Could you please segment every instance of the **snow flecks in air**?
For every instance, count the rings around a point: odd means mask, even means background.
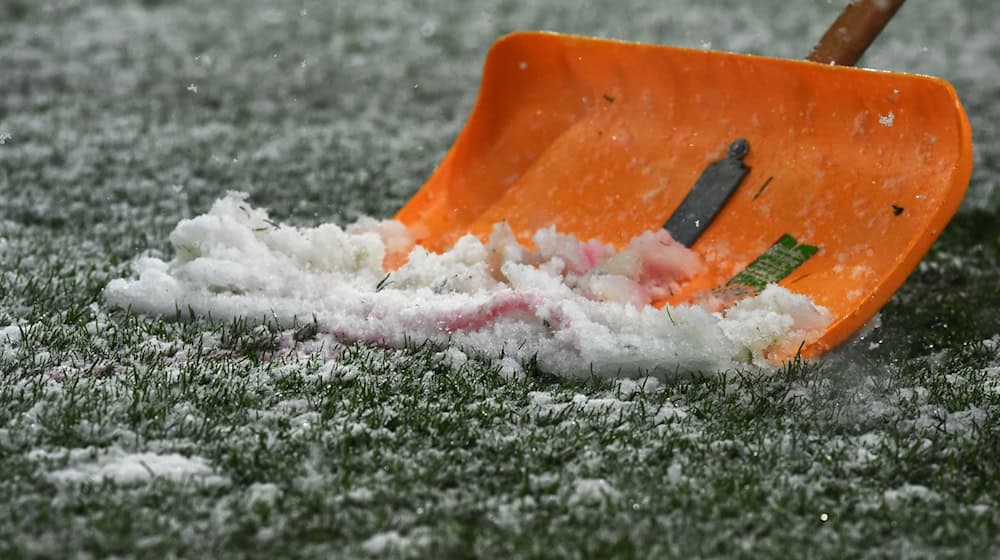
[[[596,241],[582,241],[551,228],[535,233],[532,249],[518,243],[507,224],[498,224],[487,242],[468,234],[449,250],[438,255],[415,245],[407,229],[397,222],[363,219],[344,228],[331,224],[303,229],[274,223],[263,210],[251,207],[243,194],[233,193],[217,201],[207,214],[181,222],[169,236],[176,255],[171,261],[142,256],[132,264],[137,277],[111,281],[104,295],[113,304],[147,313],[172,316],[180,308],[227,320],[240,317],[274,321],[287,328],[315,319],[320,330],[344,340],[398,347],[411,340],[447,343],[480,356],[500,356],[500,372],[513,380],[523,375],[522,364],[535,360],[542,369],[566,376],[668,375],[678,372],[721,370],[739,360],[765,365],[767,350],[792,348],[821,333],[830,315],[804,298],[775,285],[717,314],[689,304],[663,310],[650,305],[675,290],[703,266],[698,256],[660,231],[638,235],[621,251]],[[407,262],[396,271],[384,272],[383,263],[409,253]]]

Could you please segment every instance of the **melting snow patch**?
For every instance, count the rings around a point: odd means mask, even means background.
[[[174,453],[164,454],[148,453],[126,453],[119,448],[113,448],[98,454],[96,460],[81,463],[50,473],[48,478],[58,483],[71,483],[100,482],[107,479],[119,484],[131,484],[148,482],[155,478],[160,478],[178,481],[197,479],[210,483],[220,483],[224,479],[213,475],[213,469],[207,460],[198,456],[187,457]]]
[[[383,556],[393,553],[413,552],[413,549],[422,549],[429,545],[430,539],[427,529],[419,526],[407,536],[401,535],[398,531],[392,530],[375,534],[362,543],[361,547],[367,553],[374,556]]]
[[[442,352],[440,356],[447,365],[453,370],[458,370],[464,366],[465,366],[469,359],[467,355],[459,349],[454,347],[449,347]]]
[[[677,463],[672,463],[667,469],[667,481],[674,486],[680,484],[686,480],[686,478],[683,474],[683,468],[681,464]]]
[[[19,344],[21,340],[22,330],[21,326],[15,324],[0,328],[0,360],[4,360],[8,359],[13,360],[17,352],[16,348]]]
[[[403,548],[409,542],[405,539],[396,531],[389,531],[373,535],[362,544],[362,548],[368,553],[374,555],[378,555],[385,554],[395,549]]]
[[[272,507],[281,495],[281,489],[276,485],[272,483],[254,483],[247,489],[246,500],[250,505],[260,504]]]
[[[854,440],[853,457],[849,451],[846,463],[848,467],[857,469],[866,467],[870,463],[878,459],[880,450],[883,445],[883,436],[877,433],[870,432],[852,439]]]
[[[658,426],[673,420],[682,420],[688,416],[688,413],[683,409],[668,401],[660,404],[654,416],[654,425]]]
[[[527,413],[542,417],[558,417],[568,409],[582,414],[594,416],[609,424],[615,424],[625,421],[631,412],[644,412],[653,416],[653,425],[660,426],[676,419],[684,419],[687,413],[668,402],[657,404],[641,400],[635,401],[621,400],[612,395],[600,397],[591,397],[581,394],[575,394],[567,401],[557,402],[551,393],[542,391],[533,391],[528,393],[528,401]]]
[[[525,378],[525,373],[524,369],[516,359],[509,357],[504,357],[499,360],[499,373],[502,378],[508,380],[519,380]]]
[[[984,426],[990,416],[985,409],[980,407],[971,407],[960,411],[950,412],[940,405],[924,405],[920,407],[920,415],[914,419],[901,422],[901,426],[921,431],[932,432],[943,432],[955,437],[973,437],[976,433],[976,428]]]
[[[883,495],[886,503],[890,508],[894,508],[910,500],[928,502],[940,499],[939,495],[925,486],[910,484],[906,484],[896,489],[886,490]]]
[[[650,394],[656,392],[660,385],[660,381],[654,377],[647,377],[638,379],[621,379],[616,381],[617,391],[622,396],[627,398],[635,393],[639,393]]]
[[[667,376],[678,372],[719,371],[743,360],[766,366],[766,352],[778,348],[794,348],[822,332],[831,317],[804,297],[773,285],[721,312],[687,304],[662,310],[650,304],[671,294],[686,280],[704,269],[699,257],[661,231],[639,235],[620,251],[597,241],[582,241],[551,228],[535,233],[532,249],[520,244],[507,224],[498,224],[487,242],[468,234],[447,251],[438,255],[413,244],[411,233],[399,223],[365,218],[343,229],[332,223],[306,229],[280,225],[246,202],[246,194],[232,193],[216,202],[208,214],[182,221],[169,236],[176,255],[170,262],[144,256],[132,263],[138,277],[111,281],[104,293],[110,303],[147,313],[173,316],[179,307],[226,320],[239,317],[276,321],[286,329],[314,319],[319,329],[344,341],[359,341],[393,347],[428,340],[460,349],[448,357],[458,363],[470,353],[495,361],[503,377],[514,379],[524,376],[523,365],[533,361],[543,370],[565,376]],[[407,263],[388,274],[382,269],[385,262]]]
[[[984,391],[999,394],[1000,394],[1000,366],[988,366],[981,371],[984,377],[983,384]]]
[[[352,488],[347,494],[347,497],[354,502],[363,503],[370,502],[375,497],[375,493],[369,489],[364,487]]]
[[[0,328],[0,347],[5,346],[15,346],[20,342],[21,336],[21,327],[15,324]]]
[[[584,505],[589,506],[602,506],[611,501],[619,499],[621,495],[619,491],[612,486],[609,482],[604,479],[591,479],[585,478],[576,480],[572,490],[567,499],[567,504],[572,507]]]

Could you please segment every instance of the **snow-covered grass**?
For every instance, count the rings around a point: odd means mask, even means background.
[[[802,56],[842,2],[816,2],[789,9],[786,2],[598,1],[586,10],[569,1],[446,2],[90,1],[31,2],[0,2],[0,455],[0,556],[475,556],[816,556],[988,556],[1000,553],[1000,427],[1000,218],[1000,67],[1000,42],[993,37],[1000,7],[989,0],[910,1],[867,57],[871,66],[941,75],[954,82],[974,124],[977,165],[966,204],[931,253],[881,315],[881,326],[817,363],[791,363],[776,371],[708,371],[688,379],[561,380],[535,363],[487,359],[415,340],[402,350],[340,344],[307,322],[285,332],[270,322],[194,318],[183,308],[165,320],[114,308],[101,297],[107,282],[127,275],[136,254],[171,259],[168,234],[181,219],[204,213],[226,190],[242,190],[280,221],[305,226],[391,215],[427,176],[463,122],[472,101],[484,51],[498,34],[520,28],[541,28],[784,56]]]

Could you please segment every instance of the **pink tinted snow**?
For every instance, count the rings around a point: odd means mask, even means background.
[[[677,242],[664,230],[646,232],[632,239],[622,251],[618,252],[612,246],[596,240],[580,241],[574,235],[560,233],[552,228],[537,231],[533,238],[535,251],[518,246],[519,251],[526,255],[524,262],[539,266],[563,262],[562,275],[571,286],[580,288],[582,294],[591,299],[602,301],[616,301],[641,306],[667,297],[685,281],[702,272],[706,266],[697,254]],[[496,238],[504,239],[506,244],[518,244],[506,224],[496,224],[489,243],[493,244]]]
[[[150,257],[137,258],[133,267],[135,277],[110,281],[104,294],[109,303],[141,312],[171,315],[179,308],[223,318],[267,318],[283,325],[297,325],[306,316],[316,319],[323,331],[344,342],[359,341],[392,347],[423,339],[452,344],[482,355],[535,356],[556,374],[576,375],[586,371],[612,376],[643,371],[711,370],[726,367],[730,360],[763,359],[765,349],[790,340],[797,343],[830,319],[805,298],[774,286],[720,311],[685,305],[664,311],[653,306],[706,268],[700,257],[661,231],[641,233],[620,250],[597,240],[582,240],[551,227],[535,232],[529,244],[521,245],[507,223],[497,224],[486,243],[471,235],[460,238],[452,248],[438,255],[413,244],[413,235],[397,222],[364,219],[343,229],[332,223],[303,229],[274,223],[263,210],[249,206],[243,193],[233,193],[215,203],[208,214],[182,221],[169,236],[177,255],[169,262]],[[388,274],[382,267],[387,255],[408,254],[405,264]]]
[[[442,331],[453,333],[460,331],[477,331],[482,329],[502,318],[512,318],[518,314],[533,318],[537,317],[538,308],[543,302],[537,295],[512,292],[501,292],[492,297],[485,303],[480,305],[470,314],[461,314],[446,317],[440,321]]]

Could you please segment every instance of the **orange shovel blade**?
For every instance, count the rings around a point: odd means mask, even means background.
[[[723,157],[732,140],[745,137],[752,147],[743,162],[752,169],[733,196],[692,248],[706,259],[709,270],[669,301],[674,304],[688,302],[697,292],[722,286],[786,234],[820,249],[779,283],[829,309],[835,318],[826,332],[802,350],[805,356],[815,356],[839,343],[867,322],[901,285],[959,207],[972,170],[971,129],[953,88],[945,81],[931,77],[822,65],[817,63],[531,32],[509,35],[498,40],[487,57],[479,96],[467,125],[432,177],[395,217],[415,230],[422,246],[441,251],[467,232],[486,235],[495,222],[506,220],[524,241],[537,229],[555,225],[558,230],[623,246],[635,235],[662,227],[709,164]]]

